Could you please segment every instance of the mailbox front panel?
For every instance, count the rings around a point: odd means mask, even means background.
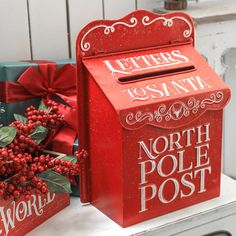
[[[197,120],[183,127],[176,129],[163,129],[149,125],[147,125],[135,131],[124,130],[123,139],[123,149],[125,150],[123,160],[124,176],[124,227],[135,223],[198,203],[216,197],[220,195],[221,157],[222,119],[222,110],[218,111],[209,111]]]

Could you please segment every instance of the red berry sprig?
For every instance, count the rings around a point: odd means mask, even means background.
[[[51,100],[49,100],[45,101],[46,106],[47,105],[49,113],[43,110],[36,110],[35,107],[31,106],[26,110],[26,116],[28,120],[29,123],[32,124],[41,125],[48,128],[56,128],[60,125],[62,120],[63,120],[63,115],[61,115],[58,111],[58,105],[55,101]]]
[[[43,154],[39,143],[34,140],[31,135],[34,133],[37,126],[42,126],[48,129],[49,131],[57,128],[63,121],[63,116],[58,111],[58,104],[51,100],[44,103],[48,106],[46,110],[38,110],[32,106],[26,109],[26,123],[19,120],[11,123],[10,126],[16,128],[16,133],[15,137],[10,144],[5,147],[0,148],[0,194],[6,200],[13,197],[16,200],[23,196],[27,201],[33,192],[40,194],[48,193],[49,189],[45,181],[40,178],[40,175],[46,171],[52,171],[56,173],[68,177],[70,180],[74,175],[78,175],[80,167],[79,166],[80,160],[87,156],[87,152],[83,150],[75,154],[78,159],[78,163],[75,164],[70,161],[53,157],[49,154]]]
[[[8,152],[15,154],[27,152],[29,153],[33,153],[35,150],[37,145],[35,141],[28,136],[32,133],[35,127],[35,125],[33,124],[25,124],[27,125],[22,124],[20,121],[16,121],[12,123],[9,125],[17,128],[17,132],[16,136],[11,144],[7,146]]]
[[[88,156],[88,152],[84,149],[80,149],[82,150],[75,151],[74,155],[76,156],[78,161],[79,165],[82,165],[87,158]]]

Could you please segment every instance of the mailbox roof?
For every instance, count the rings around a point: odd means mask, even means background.
[[[159,48],[152,48],[144,50],[110,55],[99,57],[92,57],[83,60],[83,63],[98,85],[119,115],[125,120],[137,120],[143,118],[152,111],[151,119],[162,119],[162,115],[172,112],[173,118],[177,119],[181,116],[186,116],[190,111],[195,117],[210,109],[222,109],[229,99],[230,94],[230,90],[220,77],[216,74],[206,61],[195,49],[191,44],[182,44]]]

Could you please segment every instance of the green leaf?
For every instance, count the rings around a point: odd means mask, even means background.
[[[14,114],[14,116],[15,120],[19,120],[21,123],[26,124],[27,122],[27,118],[23,116],[18,114]]]
[[[8,145],[12,142],[16,135],[16,131],[17,131],[16,127],[4,126],[6,127],[1,127],[0,130],[0,147],[4,147]]]
[[[42,110],[46,112],[47,113],[49,113],[49,110],[43,101],[41,101],[39,105],[38,110]]]
[[[38,144],[45,139],[48,133],[48,129],[40,125],[37,125],[33,133],[29,135],[29,137],[38,143]]]
[[[78,160],[76,156],[72,155],[67,155],[65,156],[61,157],[63,158],[59,158],[62,160],[69,161],[73,163],[77,163],[77,159]]]
[[[37,175],[38,177],[39,178],[43,180],[47,185],[50,190],[55,193],[63,193],[68,192],[66,193],[71,193],[71,185],[69,181],[66,177],[59,174],[51,170],[50,170],[43,172]]]

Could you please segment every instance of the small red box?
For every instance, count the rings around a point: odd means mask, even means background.
[[[223,108],[229,100],[230,90],[209,66],[205,59],[194,49],[194,26],[190,17],[183,13],[171,13],[163,15],[159,15],[143,11],[137,11],[117,21],[109,21],[103,20],[90,23],[79,34],[77,42],[77,58],[79,93],[79,137],[80,147],[88,149],[90,157],[87,164],[87,171],[82,174],[81,178],[82,183],[81,196],[82,202],[87,200],[119,224],[124,227],[158,216],[219,196],[220,192],[221,160],[222,130],[222,120]]]
[[[69,194],[65,193],[66,194],[55,194],[50,192],[43,196],[35,194],[32,194],[30,200],[24,200],[23,197],[17,201],[9,200],[8,201],[1,199],[0,202],[0,218],[1,216],[0,225],[0,234],[7,236],[23,236],[29,232],[55,214],[70,204],[70,199]]]

